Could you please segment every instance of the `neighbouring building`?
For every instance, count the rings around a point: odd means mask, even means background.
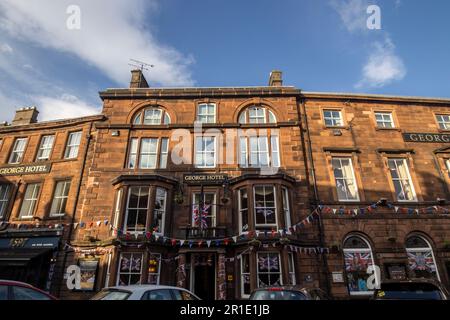
[[[204,299],[239,299],[248,297],[251,291],[261,286],[295,284],[306,287],[320,287],[336,298],[368,297],[368,270],[375,265],[380,268],[380,279],[433,278],[449,286],[450,252],[449,186],[450,180],[450,99],[306,92],[283,84],[281,71],[271,72],[268,86],[207,88],[151,88],[140,70],[133,70],[129,88],[109,89],[99,93],[103,103],[102,115],[61,121],[37,122],[37,109],[29,108],[19,110],[12,125],[0,126],[0,277],[28,281],[67,299],[87,298],[106,286],[138,284],[164,284],[186,287]],[[65,281],[72,276],[65,273],[70,265],[79,265],[81,272],[81,289],[69,290]]]

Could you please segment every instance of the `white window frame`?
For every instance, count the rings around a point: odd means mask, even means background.
[[[323,111],[323,115],[324,123],[326,127],[343,127],[344,125],[342,110],[330,109],[324,109]],[[333,124],[327,124],[327,120],[328,120]],[[326,114],[328,111],[330,114],[328,117]],[[336,117],[334,113],[338,113],[338,117]]]
[[[26,148],[28,142],[28,138],[18,138],[16,139],[15,139],[13,147],[8,163],[11,164],[18,164],[22,162],[23,161]],[[13,162],[13,158],[17,155],[17,160]],[[23,144],[19,146],[20,142],[23,142]],[[20,149],[18,148],[21,147]]]
[[[155,217],[160,211],[162,214],[161,220],[161,224],[159,227],[159,231],[154,233],[156,233],[162,235],[166,234],[165,233],[165,223],[167,211],[167,197],[168,191],[164,188],[160,187],[156,187],[154,190],[155,194],[154,198],[155,202],[153,210],[153,215],[154,219]],[[158,195],[158,189],[165,191],[164,192],[164,208],[162,209],[156,209],[156,203]]]
[[[139,162],[138,167],[143,170],[156,169],[158,165],[158,153],[160,141],[160,139],[156,138],[141,138],[140,140],[139,157]],[[143,150],[143,145],[145,141],[149,141],[149,146],[155,146],[155,151],[149,151],[144,153],[142,150]],[[154,158],[154,166],[148,166],[144,167],[142,164],[144,162],[142,161],[144,157],[147,157],[147,163],[150,163],[149,158],[150,160],[153,156]]]
[[[215,136],[199,136],[195,137],[195,157],[194,161],[196,169],[197,168],[215,168],[217,163],[217,140]],[[213,142],[214,150],[212,151],[208,151],[203,148],[205,146],[206,148],[206,143],[202,142],[207,139],[213,139],[214,143]],[[207,156],[206,158],[206,154],[213,154],[214,156],[214,162],[211,166],[206,163]],[[198,160],[198,158],[199,154],[201,158],[204,165],[199,165]],[[201,150],[197,149],[199,139],[201,139]]]
[[[71,184],[71,180],[61,180],[63,181],[58,181],[55,185],[54,193],[52,201],[50,215],[52,217],[56,217],[63,216],[67,213],[65,211],[67,207],[67,201],[68,201]],[[61,201],[59,206],[60,206],[56,212],[53,211],[53,205],[59,198]],[[58,188],[58,184],[62,184],[60,183],[64,184],[62,190],[62,195],[57,195],[56,192]],[[67,190],[67,195],[66,193]]]
[[[32,218],[36,210],[38,202],[38,200],[42,185],[41,183],[31,183],[26,185],[24,196],[19,213],[19,219],[23,219]],[[32,203],[29,207],[28,213],[25,215],[22,214],[22,209],[26,201],[30,201]],[[30,189],[32,186],[33,190],[30,198],[26,198],[26,195],[29,187]]]
[[[388,112],[376,111],[378,112],[374,112],[376,124],[378,128],[387,129],[391,129],[395,128],[395,125],[392,112]],[[378,119],[377,116],[380,116],[381,118],[382,119]],[[388,119],[386,118],[387,116],[388,118]]]
[[[246,234],[250,230],[249,221],[249,209],[250,203],[249,194],[247,188],[246,189],[245,187],[238,190],[238,202],[239,222],[239,234]],[[247,208],[245,209],[242,208],[242,192],[246,192],[247,194]],[[243,218],[242,220],[243,215],[247,215],[247,229],[243,230],[244,227],[243,222]]]
[[[202,103],[197,105],[197,121],[203,123],[216,123],[217,119],[216,121],[217,105],[214,103]],[[201,112],[202,107],[206,107],[206,112],[207,113]],[[209,111],[210,107],[213,107],[213,112],[212,115]],[[212,121],[210,121],[210,118],[212,118]]]
[[[243,298],[249,298],[251,293],[251,287],[250,289],[250,293],[248,294],[247,295],[244,291],[244,278],[246,275],[251,283],[251,271],[250,266],[251,262],[250,261],[252,256],[248,253],[244,253],[246,254],[241,254],[240,265],[240,271],[241,296]],[[244,272],[244,256],[246,256],[248,260],[249,265],[249,269],[248,272]]]
[[[7,212],[10,199],[10,196],[11,188],[10,184],[0,184],[0,195],[3,195],[3,197],[0,197],[0,219],[2,219],[6,216],[6,212]]]
[[[412,237],[417,237],[424,241],[425,241],[428,246],[429,247],[419,248],[410,248],[406,247],[406,251],[407,253],[412,252],[431,252],[431,257],[432,255],[434,265],[436,269],[436,276],[438,281],[442,281],[441,280],[438,267],[434,253],[434,251],[431,245],[427,239],[423,237],[415,235],[411,236]]]
[[[448,114],[436,114],[436,120],[438,124],[440,130],[450,130],[450,115]],[[448,119],[445,119],[446,118]]]
[[[112,233],[114,234],[118,234],[116,232],[119,228],[119,221],[121,210],[122,199],[123,189],[120,189],[117,191],[116,198],[114,214],[113,227]]]
[[[279,274],[279,279],[280,279],[279,283],[281,287],[283,284],[283,272],[281,256],[279,252],[273,251],[259,251],[261,252],[257,252],[256,260],[257,269],[256,267],[257,275],[257,288],[262,288],[259,282],[260,282],[259,278],[260,274],[268,274],[270,278],[271,273],[272,274]],[[266,272],[260,272],[259,267],[259,259],[260,255],[268,255],[270,254],[275,254],[278,256],[279,272],[272,272],[269,270]],[[270,285],[268,286],[272,286],[274,285]]]
[[[169,138],[160,138],[160,151],[159,168],[162,169],[166,169],[167,167],[168,160],[169,156]],[[163,148],[165,144],[165,148],[163,150]]]
[[[147,284],[150,284],[150,276],[152,276],[152,275],[157,277],[157,280],[155,284],[152,285],[160,285],[161,266],[161,253],[151,253],[150,252],[149,257],[147,262],[148,264],[147,268],[149,269],[149,264],[152,257],[155,257],[155,259],[157,262],[157,268],[158,272],[154,273],[149,271],[147,277]]]
[[[203,202],[204,203],[207,195],[214,195],[213,199],[213,203],[209,205],[211,205],[211,215],[206,216],[206,218],[211,218],[212,224],[211,226],[208,226],[208,228],[213,228],[217,226],[217,203],[216,205],[217,198],[217,194],[214,192],[203,192],[204,197]],[[200,202],[201,198],[200,200],[201,193],[199,192],[193,192],[192,196],[193,196],[192,200],[193,208],[193,210],[195,206],[199,206],[199,214],[200,212],[200,203],[196,203],[196,196],[198,196]],[[192,226],[196,226],[194,214],[192,214]]]
[[[295,254],[292,252],[288,252],[288,269],[290,285],[297,285],[297,282],[295,268]]]
[[[142,273],[144,262],[144,257],[143,253],[133,252],[122,252],[119,257],[119,262],[118,266],[117,273],[116,285],[119,286],[120,284],[120,275],[125,273],[128,277],[128,282],[126,285],[130,285],[130,276],[139,274],[139,278],[140,278],[138,285],[142,283]],[[121,268],[122,260],[123,255],[130,255],[131,253],[131,257],[132,259],[135,255],[141,257],[141,262],[140,269],[139,273],[137,272],[131,272],[131,270],[128,272],[121,272]]]
[[[276,123],[277,119],[274,113],[268,108],[264,106],[248,106],[240,115],[238,121],[241,124],[251,124],[253,125],[271,123]],[[258,110],[263,110],[263,116],[260,115],[255,117],[250,117],[250,110],[254,110],[258,113]],[[256,119],[256,122],[251,122],[250,120],[252,119]],[[258,121],[262,119],[264,121]]]
[[[139,143],[140,143],[138,138],[131,138],[130,143],[130,149],[128,159],[127,168],[132,169],[136,169],[138,166],[138,157]]]
[[[280,167],[280,163],[279,138],[277,135],[269,136],[259,136],[239,137],[239,148],[238,152],[239,158],[239,166],[243,168],[259,168],[272,167],[276,168]],[[256,153],[257,164],[251,163],[252,159],[252,155],[255,155]],[[256,138],[256,151],[251,148],[253,142]],[[261,151],[264,144],[268,149],[265,151]],[[268,165],[263,165],[264,160]]]
[[[82,131],[77,131],[75,132],[71,132],[68,137],[64,158],[67,159],[76,159],[78,156],[79,150],[80,144],[81,146]],[[73,140],[76,135],[77,137],[74,142]],[[72,150],[77,150],[75,151]]]
[[[288,233],[290,233],[289,229],[292,225],[290,205],[290,197],[288,188],[284,186],[281,187],[282,195],[282,200],[283,212],[285,220],[285,229],[286,227]]]
[[[54,135],[44,135],[46,136],[42,136],[40,143],[40,144],[36,158],[37,161],[43,161],[48,160],[50,159],[55,137]],[[47,140],[49,139],[50,141]]]
[[[148,108],[143,111],[143,124],[146,125],[157,125],[162,124],[163,114],[163,110],[162,110],[158,108]]]
[[[130,186],[128,190],[127,201],[126,212],[124,222],[124,228],[123,228],[125,232],[129,232],[131,234],[142,234],[145,230],[148,223],[148,212],[150,204],[151,198],[151,188],[146,186]],[[134,188],[139,188],[139,197],[141,197],[141,189],[143,188],[148,190],[148,194],[147,207],[145,208],[131,208],[129,207],[131,195],[131,190]],[[136,230],[138,218],[138,214],[136,217],[136,220],[134,224],[134,230],[129,230],[128,227],[128,218],[129,210],[133,210],[144,211],[145,209],[145,219],[146,221],[143,230]]]
[[[255,229],[258,230],[258,228],[273,228],[278,231],[278,218],[277,214],[278,210],[276,187],[272,185],[266,185],[262,184],[264,185],[254,185],[253,188],[253,210],[255,225]],[[268,206],[260,207],[256,207],[256,191],[255,191],[257,187],[264,187],[264,193],[267,187],[273,188],[274,198],[274,207],[266,207]],[[261,209],[263,208],[273,208],[275,217],[275,223],[273,224],[268,223],[262,224],[258,224],[256,214],[257,216],[257,209]],[[266,194],[264,194],[264,202],[266,202],[265,197],[266,199]],[[265,217],[266,223],[267,221],[267,217]]]
[[[394,187],[394,191],[396,199],[399,202],[416,202],[418,201],[417,196],[413,182],[410,173],[408,162],[406,158],[388,158],[387,161],[388,168],[392,183]],[[396,180],[400,181],[402,189],[402,192],[405,194],[404,186],[402,182],[407,180],[409,184],[411,187],[411,192],[413,196],[413,199],[406,199],[404,200],[398,199],[397,189],[396,191],[395,186],[394,180],[395,182]],[[401,178],[399,173],[397,161],[402,161],[405,166],[406,170],[407,176],[406,178]],[[392,175],[391,170],[389,164],[390,161],[394,161],[396,170],[399,177],[400,178],[394,178]]]
[[[355,175],[354,168],[352,162],[353,162],[351,157],[332,157],[332,165],[333,175],[335,180],[335,184],[337,196],[339,201],[342,202],[356,202],[360,201],[359,190],[357,182]],[[343,180],[346,184],[345,183],[346,187],[348,185],[348,181],[352,181],[355,187],[356,197],[357,198],[353,199],[348,198],[348,195],[346,191],[347,197],[346,199],[340,199],[339,197],[338,186],[338,180]],[[343,174],[343,178],[337,178],[334,172],[333,160],[339,161],[340,166],[340,170],[341,170]],[[348,161],[351,171],[351,177],[346,177],[345,174],[346,171],[344,170],[343,161]]]

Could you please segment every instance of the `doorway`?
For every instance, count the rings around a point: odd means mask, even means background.
[[[216,255],[212,253],[206,254],[192,254],[191,259],[191,290],[199,297],[204,300],[215,300],[216,296]]]

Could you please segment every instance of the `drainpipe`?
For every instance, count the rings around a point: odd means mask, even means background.
[[[310,173],[313,181],[314,199],[313,203],[316,208],[320,204],[320,200],[318,192],[314,161],[313,158],[312,146],[310,133],[306,111],[305,100],[300,97],[299,102],[301,106],[302,110],[299,110],[298,105],[297,106],[298,119],[300,119],[300,123],[299,125],[302,136],[303,137],[302,119],[304,119],[306,129],[306,133],[308,141],[308,150],[309,160],[311,163],[311,168]],[[328,277],[328,260],[325,254],[322,257],[323,266],[325,270],[326,278],[325,284],[326,286],[326,291],[329,296],[331,295],[331,290]],[[319,215],[319,222],[318,226],[319,236],[319,242],[321,247],[324,247],[325,240],[324,239],[323,223],[321,215]],[[306,155],[304,141],[302,138],[302,143],[305,156]],[[308,171],[308,161],[305,162],[307,173]]]
[[[93,122],[91,122],[89,128],[88,135],[86,139],[87,141],[84,153],[82,165],[80,172],[78,183],[77,191],[75,199],[75,202],[72,214],[72,217],[69,229],[68,238],[67,236],[66,244],[70,244],[74,228],[73,227],[75,220],[76,213],[79,201],[79,198],[81,190],[81,186],[86,164],[88,152],[90,145]],[[59,283],[57,296],[59,297],[61,292],[61,288],[64,278],[66,267],[68,252],[64,247],[64,256],[63,260],[61,278],[61,282]]]

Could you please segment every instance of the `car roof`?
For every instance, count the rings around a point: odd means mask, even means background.
[[[165,289],[174,289],[186,291],[186,289],[172,286],[156,285],[132,285],[128,286],[115,286],[106,288],[103,290],[107,290],[109,289],[126,291],[135,292],[139,292],[152,290]]]
[[[291,285],[289,286],[271,286],[259,288],[254,290],[255,291],[260,291],[269,290],[275,288],[283,290],[287,290],[304,291],[315,290],[319,288],[307,288],[296,285]]]
[[[4,280],[0,279],[0,284],[15,285],[30,287],[31,287],[35,288],[33,286],[27,283],[17,281],[9,280]]]

